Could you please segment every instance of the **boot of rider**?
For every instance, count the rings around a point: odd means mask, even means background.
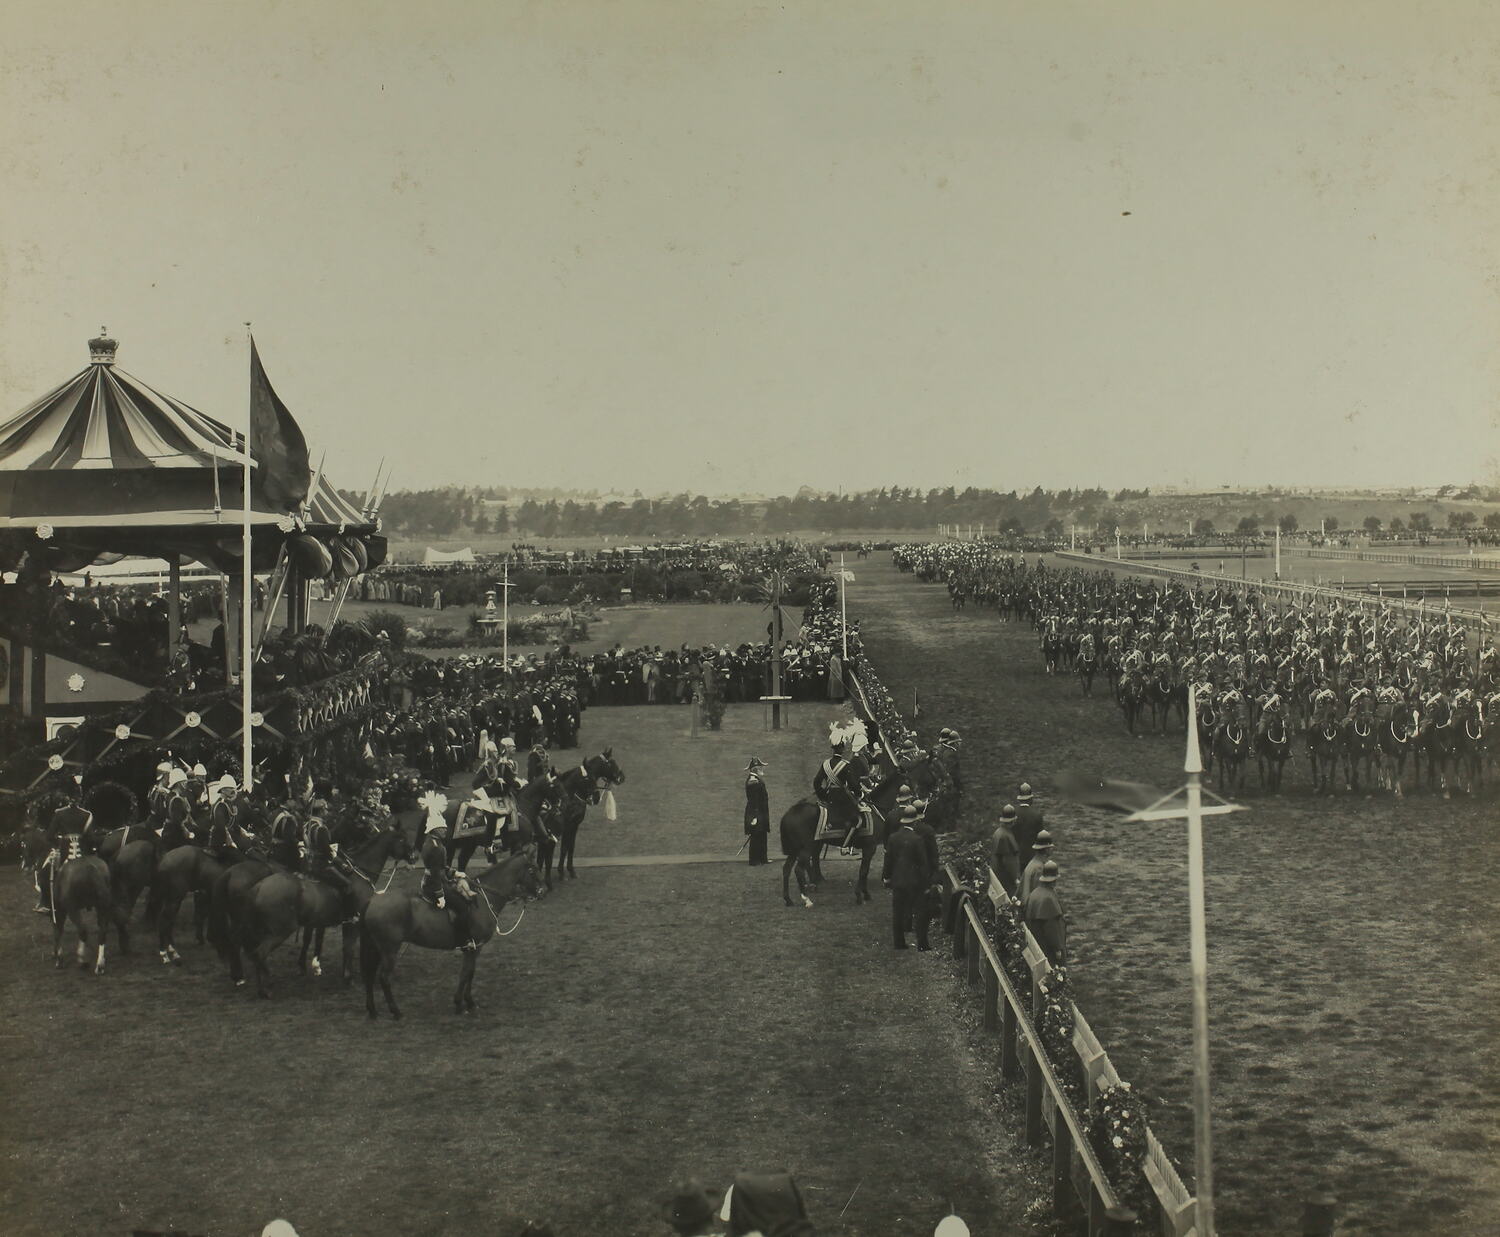
[[[455,946],[462,951],[469,952],[477,950],[478,946],[472,923],[472,902],[456,891],[448,900],[452,911]]]
[[[37,905],[33,908],[36,913],[52,913],[52,888],[55,860],[49,857],[37,871],[36,884],[38,898]]]

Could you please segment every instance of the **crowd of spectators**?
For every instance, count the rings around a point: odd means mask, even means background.
[[[497,589],[508,562],[511,604],[634,600],[726,602],[762,599],[766,578],[777,568],[783,572],[792,604],[804,604],[812,581],[823,573],[830,558],[824,549],[786,540],[746,542],[701,541],[563,552],[517,542],[506,555],[489,555],[470,562],[387,564],[358,579],[351,594],[355,599],[440,609],[452,606],[484,606],[487,592]]]

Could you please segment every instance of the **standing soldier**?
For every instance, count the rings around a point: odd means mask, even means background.
[[[768,791],[762,771],[768,766],[758,758],[752,756],[747,767],[747,776],[745,784],[746,803],[744,814],[744,830],[749,838],[749,866],[759,866],[768,863],[767,844],[769,828],[769,810]]]
[[[1067,964],[1066,918],[1056,891],[1059,869],[1056,863],[1048,860],[1043,865],[1036,884],[1024,903],[1023,915],[1026,925],[1052,965],[1059,968]]]
[[[1035,856],[1034,843],[1039,833],[1045,828],[1044,815],[1034,803],[1034,794],[1030,784],[1023,782],[1019,787],[1016,800],[1017,808],[1017,818],[1015,833],[1019,849],[1019,865],[1023,872]]]
[[[1053,842],[1051,833],[1044,829],[1037,835],[1033,848],[1033,857],[1023,871],[1017,893],[1018,899],[1024,907],[1029,896],[1039,880],[1044,866],[1052,858]]]
[[[1016,806],[1006,803],[1000,812],[999,825],[992,836],[990,854],[990,866],[1008,895],[1016,898],[1021,872],[1019,842],[1016,835],[1018,815]]]

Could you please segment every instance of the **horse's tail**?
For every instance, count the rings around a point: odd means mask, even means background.
[[[360,963],[361,974],[367,995],[372,996],[382,959],[382,952],[366,919],[362,914],[359,929]]]
[[[226,868],[215,883],[210,895],[210,909],[206,926],[206,938],[222,957],[227,956],[230,942],[230,929],[228,907],[228,874],[233,868]]]

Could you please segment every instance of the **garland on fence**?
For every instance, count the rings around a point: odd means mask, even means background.
[[[1055,968],[1043,983],[1043,1010],[1036,1025],[1041,1045],[1054,1074],[1081,1118],[1087,1136],[1121,1203],[1134,1209],[1144,1232],[1157,1228],[1160,1204],[1144,1172],[1146,1149],[1146,1101],[1126,1083],[1101,1089],[1092,1109],[1087,1105],[1085,1078],[1072,1040],[1076,1014],[1067,968]],[[1026,993],[1032,983],[1030,969],[1024,958],[1026,942],[1018,903],[1006,896],[995,910],[981,891],[988,887],[990,871],[985,860],[969,857],[958,866],[964,887],[971,891],[974,908],[1014,989]]]

